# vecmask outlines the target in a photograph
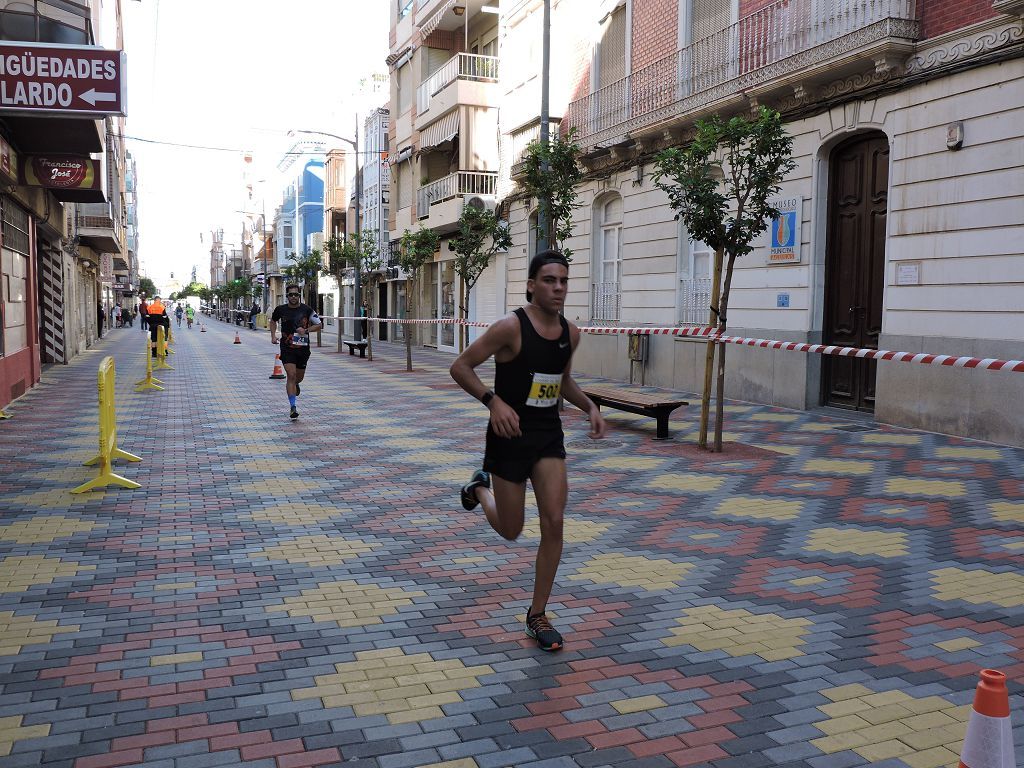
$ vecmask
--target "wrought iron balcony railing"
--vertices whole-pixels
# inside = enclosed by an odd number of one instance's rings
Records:
[[[493,172],[469,171],[459,171],[420,187],[417,191],[417,216],[421,219],[429,217],[431,204],[437,203],[463,195],[495,195],[497,186],[497,173]]]
[[[429,110],[433,96],[458,79],[485,82],[498,82],[498,57],[464,53],[458,53],[425,80],[417,89],[417,114],[423,114]]]
[[[784,77],[807,71],[817,65],[825,66],[847,54],[886,39],[916,40],[919,35],[915,0],[778,0],[722,30],[569,104],[566,116],[567,124],[577,128],[580,139],[590,146],[623,133],[627,122],[631,129],[643,128],[713,103],[732,93],[745,92]]]
[[[620,319],[621,301],[621,291],[619,282],[600,282],[593,285],[592,294],[592,321],[597,322],[616,322]]]

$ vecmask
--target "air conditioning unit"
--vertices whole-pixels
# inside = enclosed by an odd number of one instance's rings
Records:
[[[464,205],[476,208],[479,210],[495,211],[497,202],[495,195],[473,194],[465,194],[463,197]]]

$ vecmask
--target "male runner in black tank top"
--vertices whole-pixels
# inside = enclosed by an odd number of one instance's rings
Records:
[[[563,518],[568,493],[564,443],[558,406],[559,395],[588,414],[592,439],[604,437],[607,427],[598,409],[571,377],[570,359],[581,338],[579,330],[561,316],[568,283],[568,261],[557,251],[544,251],[533,258],[528,269],[527,305],[493,324],[455,360],[449,371],[457,383],[490,409],[483,469],[476,471],[461,492],[462,505],[469,510],[481,504],[489,524],[504,538],[515,541],[523,529],[526,480],[530,479],[537,499],[541,534],[532,602],[527,614],[526,631],[544,651],[554,651],[563,647],[563,640],[544,614],[561,557]],[[488,390],[474,369],[493,355],[496,363],[495,391]]]

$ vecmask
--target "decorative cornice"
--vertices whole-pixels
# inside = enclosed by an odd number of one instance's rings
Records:
[[[1002,13],[1010,15],[1016,14],[1024,16],[1024,0],[994,0],[993,5],[993,10]]]
[[[996,27],[983,28],[966,36],[962,34],[940,38],[938,43],[919,50],[906,61],[903,74],[912,75],[963,61],[970,58],[993,51],[1024,40],[1024,23],[1017,21],[1004,22]]]

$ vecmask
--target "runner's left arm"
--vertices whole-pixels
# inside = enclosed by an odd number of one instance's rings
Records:
[[[308,333],[316,332],[322,330],[323,326],[323,321],[317,313],[314,310],[308,318],[308,325],[306,329]]]

